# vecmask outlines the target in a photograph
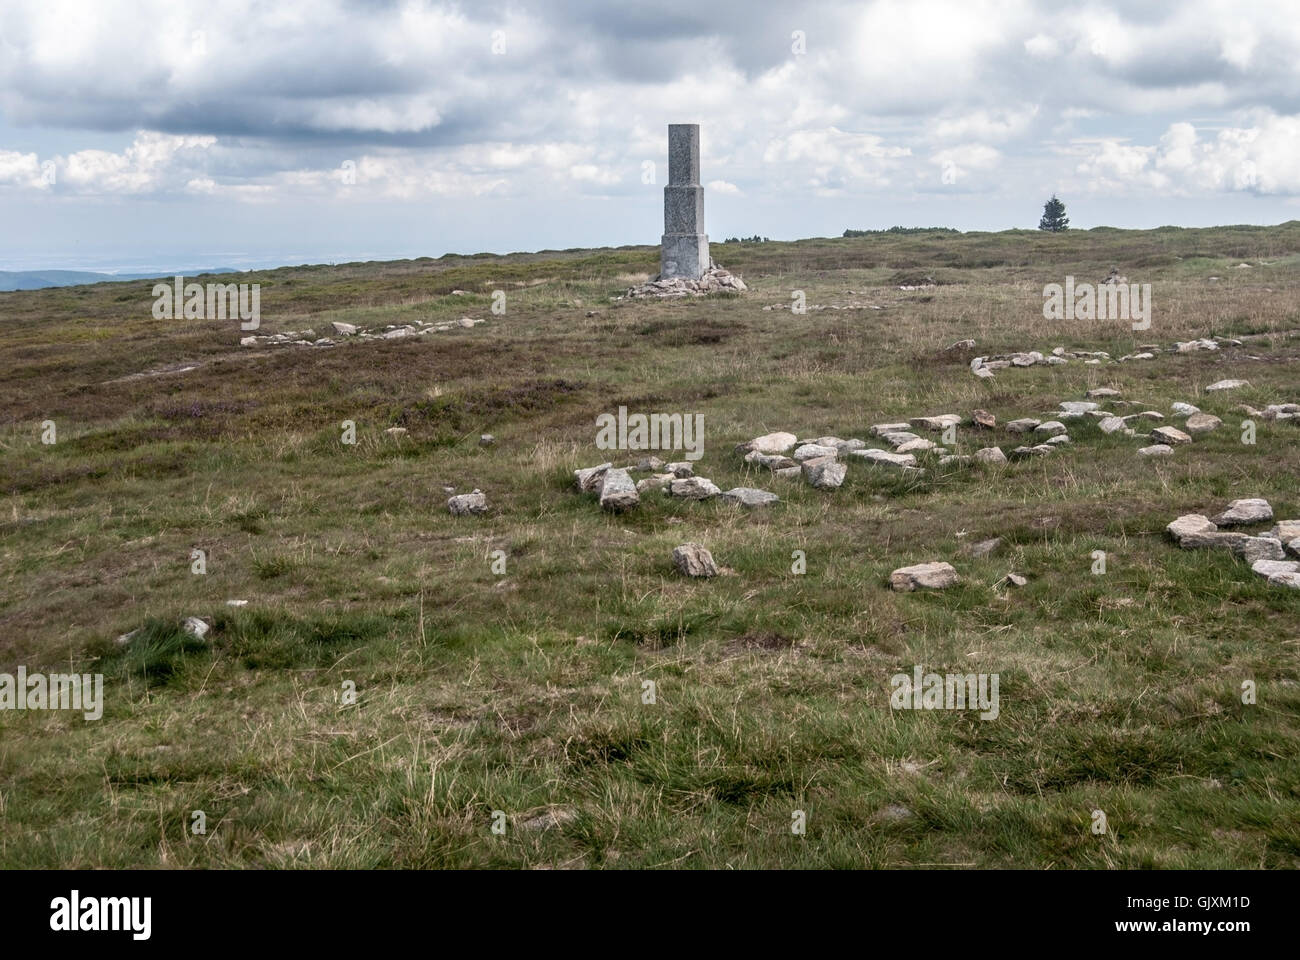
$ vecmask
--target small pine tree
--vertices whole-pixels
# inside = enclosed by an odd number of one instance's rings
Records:
[[[1045,203],[1043,214],[1039,224],[1039,229],[1044,231],[1057,232],[1068,230],[1069,220],[1065,215],[1065,204],[1053,194],[1050,200]]]

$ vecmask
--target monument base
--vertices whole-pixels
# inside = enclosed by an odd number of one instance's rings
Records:
[[[711,264],[708,237],[704,234],[664,234],[662,238],[660,279],[682,278],[692,280],[698,280],[707,272]]]

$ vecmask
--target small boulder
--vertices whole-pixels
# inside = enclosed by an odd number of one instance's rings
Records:
[[[210,625],[204,619],[197,617],[191,616],[186,618],[182,623],[182,630],[186,633],[200,640],[205,639],[210,629]]]
[[[485,495],[479,490],[475,489],[471,493],[453,496],[447,500],[447,506],[451,515],[462,516],[480,514],[487,512],[488,506]]]
[[[1199,514],[1181,515],[1166,526],[1166,530],[1175,541],[1181,541],[1184,536],[1194,534],[1212,533],[1217,531],[1217,525],[1206,517]]]
[[[597,490],[602,476],[606,471],[612,467],[612,463],[605,463],[591,468],[580,469],[574,471],[575,485],[580,492],[589,493]]]
[[[1249,381],[1237,379],[1225,379],[1210,385],[1205,388],[1205,392],[1214,392],[1238,388],[1249,385]]]
[[[974,454],[974,459],[979,462],[993,464],[1003,464],[1007,463],[1007,457],[999,447],[988,447],[977,450]]]
[[[738,449],[746,453],[753,451],[766,454],[782,454],[794,447],[798,439],[794,434],[782,432],[774,432],[753,439],[741,445]]]
[[[1173,455],[1173,448],[1166,444],[1154,444],[1137,449],[1137,453],[1142,456],[1146,457],[1169,456]]]
[[[718,495],[721,491],[710,479],[695,477],[682,479],[674,479],[668,487],[671,496],[693,500],[706,500]]]
[[[957,583],[959,578],[954,568],[948,562],[929,562],[910,566],[894,570],[890,576],[890,583],[893,590],[903,592],[910,592],[919,589],[944,589]]]
[[[843,482],[847,473],[847,467],[834,457],[827,456],[804,461],[802,469],[805,477],[810,485],[817,489],[830,490],[838,488]]]
[[[1187,432],[1194,435],[1199,435],[1211,432],[1222,424],[1221,419],[1213,415],[1198,412],[1188,416],[1185,425]]]
[[[1005,426],[1008,431],[1014,433],[1026,433],[1032,431],[1040,425],[1041,421],[1033,418],[1022,418],[1008,422]]]
[[[795,449],[792,456],[795,461],[802,462],[813,459],[828,457],[834,458],[838,456],[838,449],[834,446],[827,446],[811,443],[807,443]]]
[[[710,552],[702,545],[693,542],[680,545],[673,549],[672,556],[674,568],[680,573],[686,576],[701,578],[708,578],[718,576],[721,572]]]

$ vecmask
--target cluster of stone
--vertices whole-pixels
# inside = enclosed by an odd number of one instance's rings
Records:
[[[463,317],[457,320],[437,322],[417,320],[410,324],[385,326],[382,330],[373,331],[361,330],[355,325],[337,321],[331,323],[332,335],[320,338],[313,329],[247,336],[240,339],[240,346],[283,346],[290,345],[320,347],[328,348],[346,340],[364,341],[402,339],[455,329],[470,329],[487,321],[481,318]]]
[[[742,279],[719,266],[712,265],[698,278],[675,277],[669,278],[660,277],[629,288],[624,296],[613,300],[632,299],[672,299],[726,292],[744,292],[747,288]]]
[[[1266,578],[1270,584],[1300,589],[1300,560],[1288,559],[1288,555],[1300,558],[1300,520],[1281,521],[1262,534],[1253,535],[1237,530],[1223,530],[1222,527],[1238,527],[1267,522],[1273,520],[1273,511],[1270,504],[1260,497],[1232,500],[1224,511],[1212,518],[1199,514],[1181,515],[1165,528],[1182,549],[1215,548],[1226,549],[1250,563],[1253,572]]]
[[[995,356],[977,356],[970,361],[970,369],[974,375],[985,379],[993,377],[998,369],[1021,368],[1039,365],[1063,365],[1078,359],[1085,365],[1096,366],[1104,363],[1154,359],[1160,353],[1188,353],[1205,350],[1217,350],[1225,346],[1241,346],[1245,342],[1241,339],[1216,337],[1176,343],[1169,347],[1153,344],[1139,345],[1136,352],[1115,358],[1105,351],[1067,350],[1063,347],[1056,347],[1046,354],[1036,350]],[[1245,381],[1223,381],[1205,388],[1209,390],[1229,389],[1245,385]],[[973,349],[973,341],[968,341]]]

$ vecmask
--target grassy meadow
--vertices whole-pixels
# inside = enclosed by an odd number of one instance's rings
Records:
[[[1180,551],[1163,533],[1179,513],[1217,514],[1233,497],[1267,497],[1278,519],[1300,518],[1300,422],[1258,421],[1255,444],[1242,444],[1240,406],[1300,401],[1300,221],[1273,227],[887,235],[712,246],[713,258],[746,280],[748,294],[666,302],[612,300],[658,269],[655,246],[296,267],[239,276],[261,284],[262,332],[484,318],[485,324],[405,340],[241,349],[237,321],[154,320],[150,281],[0,293],[0,668],[104,674],[103,719],[65,711],[0,711],[0,867],[553,868],[1296,868],[1300,853],[1300,591],[1270,585],[1229,552]],[[845,485],[830,493],[746,465],[734,445],[769,431],[868,439],[870,424],[944,413],[1050,418],[1058,403],[1103,385],[1166,414],[1180,400],[1222,417],[1224,426],[1163,458],[1137,457],[1138,441],[1077,420],[1057,454],[997,466],[936,464],[912,477],[851,459]],[[613,516],[573,489],[573,469],[643,456],[596,449],[596,416],[630,412],[703,414],[705,451],[695,470],[721,487],[764,487],[783,501],[763,510],[645,495],[638,510]],[[1154,288],[1152,326],[1042,319],[1044,284],[1103,279],[1112,267]],[[925,671],[999,674],[1000,714],[890,709],[891,676]],[[1165,348],[1153,360],[1004,369],[987,381],[970,374],[971,356],[1056,348],[1127,354],[1148,343]],[[942,592],[893,593],[890,570],[933,559],[952,562],[963,582]],[[687,540],[707,545],[726,575],[692,581],[673,572],[671,549]],[[451,517],[447,491],[486,493],[486,516]],[[1173,342],[1214,335],[1248,339],[1216,352],[1170,353]],[[959,427],[958,452],[1022,438]],[[798,290],[822,310],[772,309]],[[201,642],[179,628],[188,615],[212,622]],[[1000,550],[975,559],[968,545],[1001,536]],[[1224,377],[1250,381],[1237,391],[1204,392]],[[192,551],[205,551],[207,573],[192,573]],[[1242,682],[1256,683],[1257,703],[1242,703]],[[927,275],[937,286],[899,290]]]

